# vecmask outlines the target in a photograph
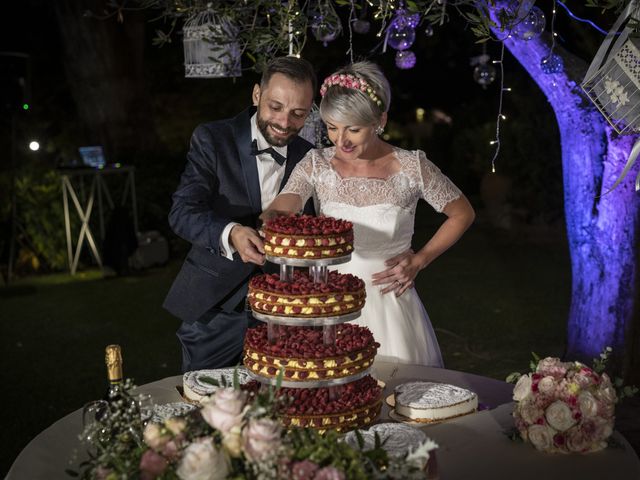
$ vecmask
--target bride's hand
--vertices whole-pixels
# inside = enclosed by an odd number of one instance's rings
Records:
[[[372,274],[373,285],[386,285],[380,292],[384,294],[394,291],[397,297],[401,296],[405,291],[414,285],[414,281],[420,269],[413,250],[410,249],[388,260],[384,263],[388,268],[383,271]]]

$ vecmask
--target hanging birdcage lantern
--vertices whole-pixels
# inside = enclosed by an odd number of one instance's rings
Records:
[[[327,138],[326,140],[327,134],[326,127],[320,116],[319,108],[314,104],[309,114],[306,119],[303,128],[298,135],[314,145],[315,148],[322,148],[328,145]]]
[[[185,22],[183,29],[184,39],[185,78],[221,78],[241,76],[241,51],[236,38],[237,30],[229,20],[216,15],[211,8],[207,9],[195,15]]]
[[[631,22],[634,17],[637,21],[640,12],[640,1],[631,0],[614,25],[596,54],[581,86],[583,90],[618,134],[627,135],[640,133],[640,39],[636,34],[637,22]],[[634,145],[623,169],[609,191],[615,189],[628,173],[640,154],[640,137]],[[640,191],[640,172],[636,177],[635,190]],[[615,44],[611,48],[611,43],[617,38]]]
[[[638,2],[632,0],[624,13],[623,12],[602,45],[594,58],[582,84],[584,91],[612,126],[616,132],[622,135],[640,133],[640,37],[630,36],[631,30],[628,24],[620,35],[616,35],[623,22],[628,22],[634,12],[639,13]],[[611,44],[617,36],[617,40],[608,55]]]

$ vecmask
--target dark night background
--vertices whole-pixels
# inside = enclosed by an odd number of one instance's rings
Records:
[[[152,45],[156,29],[167,27],[153,12],[125,12],[123,24],[113,16],[102,20],[82,16],[84,10],[103,11],[105,0],[26,0],[4,3],[1,15],[0,52],[23,52],[30,56],[30,81],[24,91],[15,87],[10,74],[23,68],[0,55],[0,97],[3,103],[28,101],[29,110],[3,108],[0,114],[0,269],[4,278],[9,258],[11,195],[15,181],[20,229],[14,272],[18,280],[67,270],[60,184],[55,167],[79,161],[78,146],[104,144],[108,162],[135,165],[140,231],[158,230],[169,240],[171,260],[155,295],[157,312],[168,285],[188,246],[171,232],[166,221],[170,200],[184,165],[191,132],[199,123],[234,115],[250,105],[250,92],[259,75],[248,69],[238,79],[185,79],[181,37],[175,33],[172,43],[159,48]],[[413,50],[419,59],[415,69],[400,70],[394,66],[394,50],[382,54],[375,22],[366,36],[354,34],[355,58],[367,57],[381,65],[393,87],[388,141],[407,148],[421,148],[467,194],[478,214],[477,225],[489,246],[503,241],[507,252],[519,252],[525,259],[528,240],[553,245],[552,259],[563,268],[558,284],[565,288],[570,279],[564,228],[560,147],[555,118],[542,92],[509,53],[505,53],[505,84],[514,91],[505,94],[503,112],[507,117],[501,128],[502,147],[496,163],[497,175],[490,174],[500,81],[484,89],[473,80],[470,58],[482,54],[482,49],[464,23],[455,18],[428,38],[420,27]],[[70,366],[76,350],[50,349],[28,353],[30,364],[22,364],[27,355],[3,337],[2,391],[12,391],[5,409],[21,403],[22,382],[31,383],[45,376],[51,396],[65,398],[39,416],[25,412],[8,419],[0,471],[8,467],[25,444],[47,425],[80,406],[104,387],[103,377],[85,371],[89,364],[102,374],[103,337],[88,340],[81,329],[60,333],[71,340],[99,345],[81,373]],[[562,47],[589,61],[603,37],[559,10],[556,26]],[[315,65],[319,80],[347,62],[348,32],[344,34],[325,48],[310,35],[302,55]],[[143,359],[128,358],[140,383],[179,373],[177,341],[167,335],[169,366],[159,351],[152,352],[145,360],[163,365],[164,370],[141,374]],[[611,25],[611,15],[603,16],[575,1],[575,13],[593,18],[606,29]],[[20,330],[22,319],[4,316],[2,303],[14,293],[0,294],[0,317],[4,330]],[[137,299],[123,289],[121,303],[131,306],[131,320],[136,321]],[[561,306],[553,314],[563,321],[570,298],[567,286]],[[66,390],[76,374],[85,396]],[[495,60],[500,55],[499,44],[489,41],[486,52]],[[41,151],[31,152],[27,146],[32,139],[40,141]],[[81,268],[92,268],[91,256],[84,252]],[[416,122],[416,108],[426,109],[424,122]],[[551,2],[540,2],[549,23]],[[545,283],[545,272],[531,271],[530,275]],[[540,341],[560,344],[564,341],[542,335]],[[476,265],[462,264],[459,271],[482,269]],[[12,120],[15,128],[14,159],[12,163]],[[158,313],[158,322],[167,322],[168,314]],[[510,261],[500,252],[495,263]],[[451,118],[450,124],[440,120],[442,113]],[[50,393],[37,392],[31,402]],[[48,339],[54,346],[60,339]],[[530,349],[522,346],[526,358]]]

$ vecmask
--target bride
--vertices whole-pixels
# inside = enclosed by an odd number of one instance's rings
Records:
[[[350,262],[339,266],[339,272],[355,274],[365,281],[367,293],[366,304],[357,323],[370,329],[381,346],[378,352],[379,357],[394,357],[399,362],[439,367],[443,365],[440,350],[430,320],[414,287],[414,281],[418,273],[456,242],[473,221],[474,211],[465,196],[420,150],[410,151],[397,148],[383,141],[379,136],[385,127],[390,100],[389,83],[379,68],[371,62],[357,62],[326,78],[321,88],[320,114],[327,126],[329,139],[335,147],[313,150],[295,167],[285,188],[262,215],[263,220],[276,215],[300,211],[307,199],[313,196],[319,214],[345,219],[354,223],[354,251]],[[448,217],[430,240],[415,253],[411,249],[416,207],[420,197]]]

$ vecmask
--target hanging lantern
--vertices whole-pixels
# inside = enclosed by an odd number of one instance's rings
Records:
[[[391,21],[387,31],[387,44],[397,50],[405,50],[411,47],[415,40],[416,35],[415,30],[419,22],[420,16],[419,14],[408,14],[404,9],[399,9],[394,17]]]
[[[583,90],[618,134],[627,135],[640,133],[640,39],[634,35],[632,18],[637,18],[640,13],[640,2],[632,0],[618,18],[593,59],[581,86]],[[635,143],[623,170],[609,191],[615,189],[631,169],[640,154],[640,137]],[[636,191],[640,190],[640,174],[637,175],[635,185]]]
[[[522,40],[528,41],[538,37],[544,30],[546,25],[546,21],[545,16],[541,9],[536,6],[533,6],[525,17],[514,26],[513,32],[516,37]]]
[[[400,50],[396,52],[395,61],[397,67],[401,69],[410,69],[414,67],[416,63],[416,57],[413,51],[407,50]]]
[[[552,53],[551,55],[542,59],[540,65],[542,72],[546,74],[556,74],[564,72],[564,66],[562,58],[558,54]]]
[[[430,24],[426,26],[424,32],[426,37],[432,37],[434,34],[434,30],[432,26]]]
[[[320,116],[319,108],[314,104],[310,112],[305,121],[305,123],[298,135],[314,145],[317,148],[322,148],[328,146],[325,140],[327,136],[326,133],[326,126],[321,117]]]
[[[237,30],[230,21],[218,17],[210,8],[197,14],[186,21],[183,30],[183,37],[185,68],[185,78],[216,78],[237,77],[241,76],[240,48],[236,38]]]

